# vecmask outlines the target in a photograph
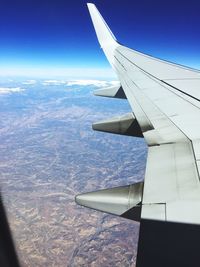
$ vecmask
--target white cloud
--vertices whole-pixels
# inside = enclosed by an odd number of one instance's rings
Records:
[[[121,83],[118,81],[110,81],[110,85],[114,85],[112,86],[116,85],[119,85]]]
[[[66,83],[66,81],[60,80],[46,80],[41,83],[44,85],[61,85]]]
[[[26,81],[21,83],[27,85],[32,85],[37,83],[37,81],[35,80],[28,80]]]
[[[6,87],[0,87],[0,94],[4,94],[17,93],[24,91],[26,89],[23,89],[19,87],[12,88]]]
[[[117,81],[112,81],[96,80],[72,80],[74,81],[70,81],[66,82],[66,85],[69,86],[77,85],[82,86],[88,86],[90,85],[98,87],[106,87],[112,85],[116,85],[120,83]]]
[[[93,79],[95,80],[84,79],[68,80],[70,81],[65,80],[61,80],[57,79],[58,80],[51,79],[53,80],[46,80],[42,82],[42,84],[47,86],[52,85],[58,85],[75,86],[89,86],[91,85],[97,87],[106,87],[119,84],[119,82],[117,81],[113,81],[99,80]]]

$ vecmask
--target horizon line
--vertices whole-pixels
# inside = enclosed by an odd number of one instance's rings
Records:
[[[116,74],[114,72],[111,67],[109,68],[100,68],[84,67],[86,68],[80,67],[74,67],[72,68],[68,67],[52,68],[28,67],[5,67],[7,68],[0,67],[0,77],[10,76],[33,77],[66,77],[93,78],[117,78]]]

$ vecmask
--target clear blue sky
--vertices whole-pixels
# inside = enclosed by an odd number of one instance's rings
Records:
[[[109,66],[99,46],[86,5],[87,1],[81,0],[12,0],[1,0],[0,11],[0,69],[18,68],[41,68],[45,69],[68,68],[100,68],[104,69],[109,67]],[[200,67],[200,2],[196,0],[184,1],[166,0],[168,1],[154,0],[98,0],[93,1],[107,22],[119,42],[130,47],[155,56],[196,67]]]

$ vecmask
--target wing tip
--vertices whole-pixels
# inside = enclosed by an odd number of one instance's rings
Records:
[[[102,48],[107,42],[107,44],[117,45],[115,44],[118,43],[116,38],[110,29],[102,16],[97,8],[95,4],[91,3],[87,3],[87,6],[93,23],[97,36],[99,42]]]
[[[87,5],[88,7],[93,6],[95,7],[95,4],[94,3],[88,2]]]

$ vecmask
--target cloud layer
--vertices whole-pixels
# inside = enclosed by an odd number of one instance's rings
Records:
[[[66,83],[66,81],[60,80],[46,80],[41,83],[44,85],[48,85],[46,86],[51,85],[61,85]]]
[[[118,85],[119,83],[118,81],[114,81],[98,80],[79,79],[67,81],[65,80],[57,80],[54,79],[50,80],[44,80],[41,84],[47,86],[52,85],[56,86],[55,85],[76,86],[88,86],[105,87],[114,85]]]
[[[0,94],[4,94],[17,93],[24,91],[26,89],[23,89],[19,87],[12,87],[14,88],[6,87],[0,87]]]
[[[37,81],[35,80],[26,80],[28,81],[24,81],[23,84],[28,85],[32,85],[37,83]]]
[[[75,80],[73,81],[69,81],[66,83],[68,87],[69,86],[77,85],[82,86],[87,86],[92,85],[98,87],[104,87],[112,85],[116,85],[120,83],[117,81],[112,81],[96,80]]]

